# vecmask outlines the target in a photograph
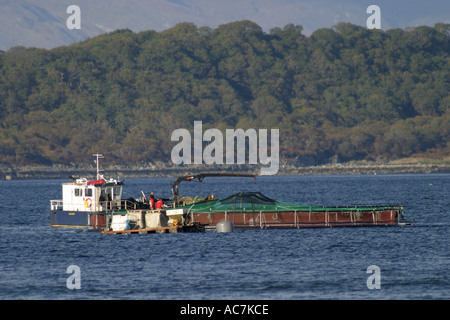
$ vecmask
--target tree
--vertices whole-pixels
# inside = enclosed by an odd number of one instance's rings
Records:
[[[89,153],[106,150],[117,163],[135,163],[169,159],[171,151],[170,134],[177,128],[191,128],[195,120],[202,120],[205,126],[222,130],[229,128],[280,128],[280,153],[286,157],[302,159],[301,163],[326,162],[335,155],[344,160],[390,158],[426,154],[434,156],[448,154],[448,127],[450,99],[450,25],[441,23],[434,26],[386,30],[372,30],[347,23],[317,30],[310,36],[303,35],[301,26],[290,24],[265,33],[260,26],[250,21],[236,21],[213,29],[184,22],[161,32],[147,31],[136,33],[126,29],[107,33],[76,44],[50,50],[16,47],[0,54],[0,140],[1,162],[23,165],[84,162]]]

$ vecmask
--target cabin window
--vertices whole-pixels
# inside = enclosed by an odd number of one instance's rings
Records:
[[[93,190],[88,188],[86,189],[85,190],[85,196],[88,197],[92,197],[93,193]]]
[[[100,196],[99,201],[106,201],[106,199],[105,190],[103,189],[102,188]]]
[[[82,189],[76,188],[75,187],[74,193],[75,191],[75,196],[80,197],[82,196]]]
[[[114,187],[114,198],[116,199],[120,199],[121,197],[121,193],[120,195],[121,188],[119,187]]]

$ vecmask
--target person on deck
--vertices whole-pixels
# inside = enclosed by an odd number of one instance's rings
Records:
[[[155,204],[156,200],[154,196],[154,192],[151,192],[150,196],[149,197],[150,209],[154,209],[155,208]]]
[[[156,202],[155,207],[157,209],[162,209],[163,203],[162,199],[160,199]]]

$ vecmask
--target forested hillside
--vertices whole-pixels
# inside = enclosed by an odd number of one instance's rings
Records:
[[[170,141],[171,132],[178,128],[192,129],[194,120],[203,120],[203,128],[280,128],[280,158],[321,163],[337,155],[341,161],[365,159],[394,159],[422,154],[432,158],[449,154],[450,108],[450,24],[438,24],[434,26],[382,31],[341,23],[330,29],[319,29],[309,37],[302,35],[302,27],[291,25],[265,32],[257,25],[248,20],[223,25],[215,29],[184,23],[162,32],[149,31],[137,33],[121,30],[96,37],[74,45],[48,50],[16,47],[0,54],[0,163],[19,165],[91,162],[91,154],[98,152],[103,153],[111,163],[133,164],[158,160],[170,163],[170,153],[176,143]]]

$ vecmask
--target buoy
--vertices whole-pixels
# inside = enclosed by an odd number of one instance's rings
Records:
[[[234,227],[232,222],[230,221],[224,220],[226,221],[220,221],[216,226],[216,231],[219,232],[232,232],[234,231]]]

